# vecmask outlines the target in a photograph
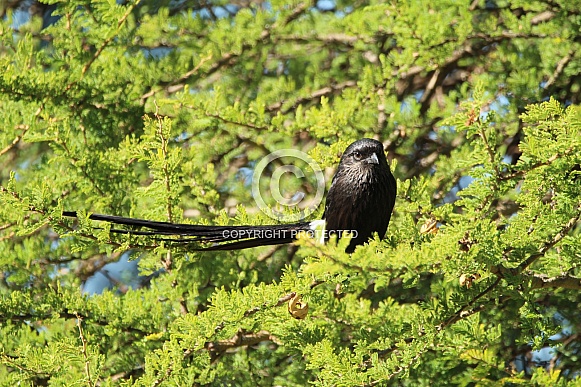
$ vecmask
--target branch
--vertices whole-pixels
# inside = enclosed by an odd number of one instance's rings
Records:
[[[167,84],[166,89],[169,93],[174,92],[183,88],[184,84],[180,83],[185,81],[197,73],[204,63],[212,58],[212,54],[209,54],[208,56],[201,58],[200,62],[192,69],[188,71],[175,80]],[[157,92],[161,91],[164,88],[157,89],[157,90],[152,87],[148,92],[142,95],[139,99],[142,101],[153,95]]]
[[[11,144],[4,148],[5,149],[0,150],[0,156],[1,156],[8,152],[15,147],[16,147],[21,140],[24,135],[29,129],[29,125],[23,125],[18,127],[17,126],[17,130],[19,128],[23,129],[23,132],[19,135],[15,137]]]
[[[322,43],[325,45],[336,43],[339,43],[349,47],[353,47],[355,43],[360,41],[364,41],[368,37],[362,36],[356,36],[350,35],[343,33],[329,33],[331,34],[322,35],[306,36],[296,35],[280,36],[276,37],[276,41],[286,41],[306,43],[311,43],[314,41]],[[375,43],[375,39],[370,41],[365,42],[371,44]]]
[[[251,123],[245,122],[239,122],[230,120],[217,114],[213,114],[208,112],[204,112],[204,114],[208,117],[214,118],[219,120],[223,122],[223,123],[237,125],[235,126],[240,126],[259,131],[267,131],[269,127],[262,126],[258,126]],[[195,107],[190,105],[191,106],[185,106],[191,109],[195,109]]]
[[[535,289],[550,288],[559,288],[579,290],[581,289],[581,278],[574,277],[567,275],[556,277],[549,277],[542,275],[534,275],[532,278],[531,288]]]
[[[555,70],[543,88],[546,90],[552,85],[561,74],[566,66],[571,60],[573,55],[573,51],[571,51],[566,55],[559,61]]]
[[[82,175],[87,179],[98,192],[102,197],[107,196],[97,183],[97,180],[93,176],[86,168],[87,164],[81,163],[81,160],[72,154],[72,153],[65,142],[62,142],[57,138],[54,143],[61,146],[65,152],[66,152],[71,164],[76,168],[81,171]]]
[[[205,343],[205,348],[210,352],[212,361],[214,361],[227,351],[235,348],[254,345],[264,341],[276,341],[275,337],[271,335],[268,331],[262,330],[255,333],[247,333],[244,329],[239,329],[237,333],[230,339]]]
[[[438,67],[433,73],[419,101],[419,103],[423,105],[426,101],[427,102],[433,91],[436,85],[441,72],[441,71]]]
[[[532,255],[518,266],[515,270],[516,270],[516,274],[520,274],[527,268],[531,265],[539,258],[544,255],[547,251],[564,238],[568,233],[578,222],[581,216],[581,206],[577,206],[577,214],[567,222],[567,224],[554,236],[552,240],[545,243],[538,251],[538,252]],[[506,269],[501,266],[501,268]]]
[[[22,131],[21,135],[16,136],[12,143],[0,151],[0,156],[1,156],[8,152],[15,147],[19,143],[30,128],[30,126],[28,125],[18,125],[14,128],[17,129],[21,129]],[[41,105],[34,114],[35,119],[39,116],[43,109],[43,106]]]
[[[476,302],[487,294],[491,292],[501,281],[502,277],[499,276],[495,281],[484,290],[474,297],[472,300],[462,307],[444,322],[436,326],[438,333],[448,326],[453,324],[461,319],[469,316],[484,309],[484,305],[481,305],[475,308],[470,311],[465,310],[469,308],[476,304]]]
[[[543,166],[549,165],[558,159],[569,155],[574,149],[573,145],[564,152],[562,153],[557,153],[552,156],[545,161],[540,161],[525,169],[513,172],[509,174],[505,175],[500,175],[498,178],[499,181],[509,180],[523,175],[528,172]]]
[[[204,346],[210,353],[212,362],[216,360],[229,349],[243,346],[254,345],[263,341],[274,341],[275,338],[269,332],[262,330],[256,333],[250,333],[240,328],[237,333],[232,338],[227,340],[209,341],[204,344]],[[244,312],[243,318],[249,317],[266,308],[277,307],[285,304],[295,296],[297,292],[291,292],[279,298],[276,303],[269,305],[265,304],[249,309]],[[225,322],[223,321],[215,327],[214,332],[219,332],[224,328]],[[184,351],[184,359],[190,356],[195,352],[191,348]],[[170,372],[172,371],[168,368]]]
[[[403,95],[415,90],[422,89],[428,80],[421,76],[422,73],[430,73],[439,69],[441,73],[437,75],[441,83],[444,79],[449,80],[450,72],[444,70],[456,70],[459,68],[455,64],[466,57],[482,55],[487,56],[490,51],[494,51],[497,47],[493,44],[518,38],[527,39],[535,39],[548,37],[547,35],[530,33],[525,34],[506,31],[502,31],[494,35],[489,35],[482,33],[477,33],[466,37],[464,41],[460,42],[457,38],[446,39],[431,46],[428,48],[436,48],[445,45],[451,44],[460,45],[459,48],[455,49],[444,62],[437,64],[431,64],[426,66],[412,65],[409,67],[397,68],[392,71],[392,77],[398,79],[397,93],[399,99]],[[379,88],[387,86],[388,79]],[[490,50],[483,53],[484,48],[489,48]],[[423,109],[427,109],[424,105],[422,104]],[[417,75],[419,79],[414,79]]]
[[[135,7],[139,4],[141,0],[136,0],[135,3],[128,7],[128,8],[124,15],[119,19],[115,33],[108,37],[99,48],[95,53],[91,59],[84,66],[81,71],[81,80],[85,74],[90,68],[95,61],[101,54],[104,50],[113,40],[117,35],[123,25]],[[78,79],[68,84],[65,88],[65,92],[71,89],[78,81]]]
[[[207,78],[219,70],[226,65],[233,65],[240,56],[249,49],[256,47],[259,43],[271,38],[271,31],[280,25],[276,23],[271,26],[265,26],[258,38],[251,42],[243,43],[239,51],[240,52],[226,52],[214,63],[210,67],[204,74],[204,77]],[[185,73],[177,79],[166,84],[165,90],[171,93],[181,89],[184,85],[180,82],[187,82],[193,75],[197,74],[201,65],[212,58],[211,55],[202,59],[195,68]],[[307,8],[307,3],[301,3],[279,24],[284,27],[304,13]],[[152,89],[143,94],[140,98],[142,100],[154,94],[157,91]]]
[[[87,380],[87,384],[90,386],[94,384],[91,379],[90,368],[90,362],[87,349],[88,343],[83,333],[82,324],[82,317],[77,314],[77,325],[79,332],[79,337],[82,343],[82,351],[83,357],[85,361],[85,372]]]
[[[484,309],[484,305],[481,305],[469,311],[465,310],[476,304],[476,302],[494,289],[506,275],[515,276],[520,274],[540,257],[544,255],[547,251],[564,238],[568,233],[577,223],[581,216],[581,211],[577,215],[570,219],[562,229],[553,237],[551,241],[547,242],[534,254],[524,261],[515,269],[506,268],[501,265],[492,268],[491,271],[497,275],[497,279],[489,286],[456,312],[447,320],[438,326],[437,329],[439,331],[461,319]],[[581,279],[572,277],[559,277],[551,279],[544,279],[541,277],[533,277],[532,288],[539,288],[560,287],[574,289],[581,289]],[[581,206],[577,209],[581,210]]]
[[[317,248],[319,253],[325,258],[336,264],[337,264],[345,268],[357,271],[361,273],[369,272],[392,273],[394,272],[393,268],[387,267],[381,267],[381,268],[370,266],[362,266],[341,260],[331,254],[329,254],[321,249],[320,250],[320,245],[317,241],[312,238],[305,238],[304,242],[307,246]]]
[[[310,94],[310,95],[297,98],[292,105],[283,110],[281,110],[282,106],[286,101],[285,100],[277,102],[266,107],[265,111],[272,112],[279,110],[284,114],[301,104],[341,91],[344,89],[357,86],[357,81],[350,80],[341,83],[328,86],[315,91]]]
[[[244,317],[248,317],[257,313],[265,308],[272,307],[278,307],[284,304],[293,298],[296,294],[296,292],[291,292],[279,298],[275,304],[271,305],[264,304],[261,306],[254,307],[249,309],[245,311],[243,315]],[[224,324],[223,322],[219,324],[216,330],[217,331],[221,330]]]
[[[35,313],[25,313],[10,315],[5,314],[0,316],[0,324],[8,321],[15,322],[23,322],[28,325],[31,321],[35,322],[54,318],[56,317],[64,319],[81,319],[103,327],[111,326],[113,322],[93,317],[87,314],[83,314],[76,311],[71,313],[67,308],[63,308],[60,310],[49,309],[43,312]],[[160,333],[158,332],[149,332],[139,328],[130,325],[116,326],[124,332],[134,334],[140,337],[151,336],[149,335]]]
[[[31,368],[21,365],[20,363],[25,363],[25,361],[18,361],[23,359],[17,356],[12,356],[5,353],[0,353],[0,364],[4,364],[10,369],[18,369],[22,373],[27,373],[34,376],[38,379],[48,380],[51,376],[50,374],[42,372],[38,372],[38,371]]]
[[[531,25],[535,25],[551,20],[556,14],[553,12],[548,10],[540,13],[535,16],[531,19]]]

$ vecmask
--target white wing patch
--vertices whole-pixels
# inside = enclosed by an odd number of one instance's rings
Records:
[[[313,221],[309,224],[310,229],[314,231],[315,239],[317,243],[324,244],[325,240],[325,238],[326,220],[322,219],[321,220],[317,220]]]

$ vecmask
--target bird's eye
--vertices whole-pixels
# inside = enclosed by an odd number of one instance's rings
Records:
[[[356,161],[360,161],[362,159],[362,155],[360,151],[354,151],[353,154],[353,156]]]

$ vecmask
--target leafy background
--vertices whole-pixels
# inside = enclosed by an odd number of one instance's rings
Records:
[[[314,2],[49,0],[3,2],[0,6],[0,121],[0,380],[3,385],[338,385],[579,385],[579,356],[581,169],[580,48],[581,1],[471,1]],[[234,252],[198,253],[141,238],[110,234],[106,225],[96,229],[86,215],[96,212],[168,221],[216,224],[266,224],[273,221],[258,211],[248,188],[248,174],[262,157],[279,148],[307,151],[325,170],[328,185],[341,153],[349,143],[364,136],[382,140],[398,183],[396,209],[385,240],[374,240],[351,255],[344,254],[345,241],[319,246],[306,239],[294,245]],[[293,319],[286,304],[297,293],[310,308],[306,319]],[[63,210],[79,210],[79,223],[61,216]]]

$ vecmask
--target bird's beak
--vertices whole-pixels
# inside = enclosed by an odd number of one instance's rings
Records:
[[[377,156],[374,152],[371,156],[366,159],[366,162],[370,164],[379,164],[379,161]]]

